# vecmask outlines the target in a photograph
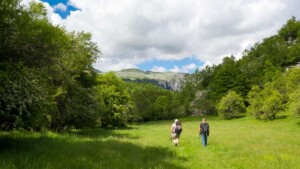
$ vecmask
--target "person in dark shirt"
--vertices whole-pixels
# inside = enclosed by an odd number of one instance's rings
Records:
[[[205,118],[203,118],[201,124],[200,122],[199,131],[199,135],[201,135],[202,143],[202,144],[205,148],[207,145],[207,139],[209,135],[210,130],[209,129],[209,124],[207,123]]]

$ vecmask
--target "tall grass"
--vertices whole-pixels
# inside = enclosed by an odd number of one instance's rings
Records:
[[[197,169],[206,168],[262,168],[266,169],[287,168],[300,168],[299,164],[300,158],[300,119],[294,118],[294,116],[282,115],[276,120],[267,122],[254,120],[250,117],[244,117],[232,120],[221,120],[216,117],[207,117],[211,129],[211,133],[208,139],[208,147],[202,147],[198,132],[198,128],[201,118],[190,118],[182,119],[183,129],[180,140],[179,146],[175,147],[170,139],[170,128],[173,121],[168,121],[150,122],[139,125],[132,125],[131,128],[122,130],[106,130],[100,129],[71,131],[63,134],[51,133],[13,132],[9,133],[3,132],[0,133],[0,169],[39,169],[43,168],[54,169],[62,168],[67,169],[84,169],[101,168],[105,169],[116,168],[124,169],[145,168],[193,168]]]

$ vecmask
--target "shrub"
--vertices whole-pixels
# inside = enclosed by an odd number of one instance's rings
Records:
[[[260,90],[258,86],[253,86],[251,91],[248,94],[248,101],[250,105],[247,109],[247,112],[254,116],[257,119],[261,119],[270,120],[274,119],[277,113],[282,109],[283,105],[283,97],[279,92],[279,91],[273,88],[270,83],[266,83],[264,90]]]
[[[240,112],[244,112],[245,111],[245,107],[243,98],[235,92],[233,91],[229,91],[227,95],[223,97],[222,98],[216,108],[217,108],[218,114],[224,119],[229,119],[233,118],[236,114]]]

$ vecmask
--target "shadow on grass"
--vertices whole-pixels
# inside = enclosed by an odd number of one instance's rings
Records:
[[[166,148],[141,146],[130,143],[115,141],[101,141],[97,140],[91,141],[77,141],[72,140],[72,137],[68,138],[54,138],[47,136],[35,137],[22,137],[0,136],[0,168],[7,168],[38,169],[42,168],[55,169],[59,168],[70,169],[90,169],[105,168],[124,169],[128,168],[132,169],[149,168],[165,168],[180,169],[184,167],[171,163],[172,159],[176,159],[178,165],[187,159],[184,159],[176,156],[175,152],[171,151]]]
[[[238,119],[246,117],[245,115],[237,115],[232,118],[234,119]]]
[[[233,118],[225,119],[221,117],[218,117],[218,120],[227,120],[227,121],[239,119],[246,117],[246,115],[234,115],[236,116],[231,117]]]
[[[289,116],[285,115],[280,115],[282,116],[277,116],[276,115],[275,120],[278,119],[285,119]]]
[[[90,138],[104,138],[108,137],[125,138],[136,139],[139,137],[128,135],[130,134],[122,134],[117,132],[118,130],[107,129],[103,129],[99,128],[100,129],[89,129],[79,130],[69,131],[65,134],[77,136],[79,137]],[[127,130],[129,129],[124,129]],[[122,130],[124,130],[123,128]]]

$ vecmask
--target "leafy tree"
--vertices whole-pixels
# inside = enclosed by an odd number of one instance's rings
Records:
[[[230,57],[226,57],[223,59],[223,63],[217,66],[212,76],[212,79],[209,85],[208,91],[209,93],[208,94],[213,101],[215,103],[219,101],[228,91],[233,90],[242,95],[243,96],[245,96],[248,91],[248,85],[246,79],[246,78],[239,68],[239,66],[235,60],[235,59],[234,55]]]
[[[229,91],[227,95],[223,97],[222,98],[219,103],[218,103],[216,107],[219,115],[223,118],[226,119],[230,119],[232,118],[239,113],[240,113],[245,111],[244,99],[239,95],[237,93],[233,91]]]
[[[283,75],[274,82],[274,85],[277,89],[282,95],[283,99],[283,103],[286,104],[287,109],[286,110],[294,112],[297,115],[299,115],[300,101],[299,103],[300,97],[300,68],[293,68],[288,70],[283,74]]]
[[[199,91],[196,93],[196,97],[194,101],[192,101],[196,104],[194,105],[196,109],[196,110],[200,111],[203,114],[215,114],[216,110],[215,112],[215,106],[213,100],[209,98],[208,92],[206,91]]]
[[[277,90],[272,87],[270,83],[267,83],[264,89],[262,90],[257,86],[253,86],[252,90],[249,92],[248,97],[249,107],[247,108],[247,112],[253,115],[256,119],[273,120],[278,112],[282,109],[282,96]]]
[[[29,8],[22,7],[19,0],[0,1],[0,35],[1,39],[0,48],[0,65],[1,63],[0,75],[3,79],[0,84],[0,88],[1,96],[0,101],[1,105],[1,128],[8,129],[18,128],[33,129],[37,130],[44,126],[54,130],[60,130],[67,129],[71,127],[79,127],[88,126],[94,123],[96,108],[98,107],[93,95],[91,95],[95,77],[92,66],[92,64],[99,56],[100,51],[95,43],[91,42],[91,35],[87,33],[69,33],[63,28],[57,26],[53,26],[47,19],[46,14],[46,10],[41,3],[31,3]]]
[[[265,67],[263,71],[264,75],[264,81],[265,83],[274,81],[275,80],[281,75],[281,68],[279,66],[275,66],[268,60],[265,61],[265,66],[263,67]]]
[[[22,128],[30,130],[39,130],[42,126],[47,127],[47,125],[45,126],[47,122],[45,113],[48,111],[46,109],[49,105],[49,98],[47,94],[46,86],[37,72],[20,65],[16,67],[16,65],[8,65],[4,63],[0,63],[0,97],[0,129],[7,130],[17,129]]]
[[[97,86],[95,87],[97,94],[97,99],[99,103],[100,107],[100,109],[101,115],[100,113],[101,125],[104,127],[108,127],[109,125],[116,126],[124,126],[126,123],[128,119],[129,109],[131,105],[130,98],[124,81],[117,77],[114,73],[110,72],[109,73],[103,74],[99,74],[97,78]]]
[[[133,107],[134,114],[133,121],[143,121],[156,120],[169,119],[183,116],[183,107],[180,101],[180,92],[174,91],[170,91],[154,85],[146,83],[127,82],[127,86],[130,94],[131,99],[134,105]]]
[[[181,90],[180,97],[180,101],[183,106],[184,110],[185,116],[188,116],[192,114],[192,108],[190,103],[195,99],[195,95],[196,91],[195,85],[189,81],[186,81]]]
[[[214,66],[210,67],[211,66],[207,66],[202,70],[197,69],[193,74],[187,74],[185,77],[185,83],[187,84],[191,84],[198,90],[203,90],[207,89],[212,79],[213,74],[216,68],[215,64]]]
[[[286,24],[284,25],[283,26],[278,32],[279,35],[285,39],[285,41],[289,42],[289,44],[292,44],[292,42],[298,39],[300,27],[300,22],[295,19],[297,18],[293,16],[292,18],[288,20]]]

